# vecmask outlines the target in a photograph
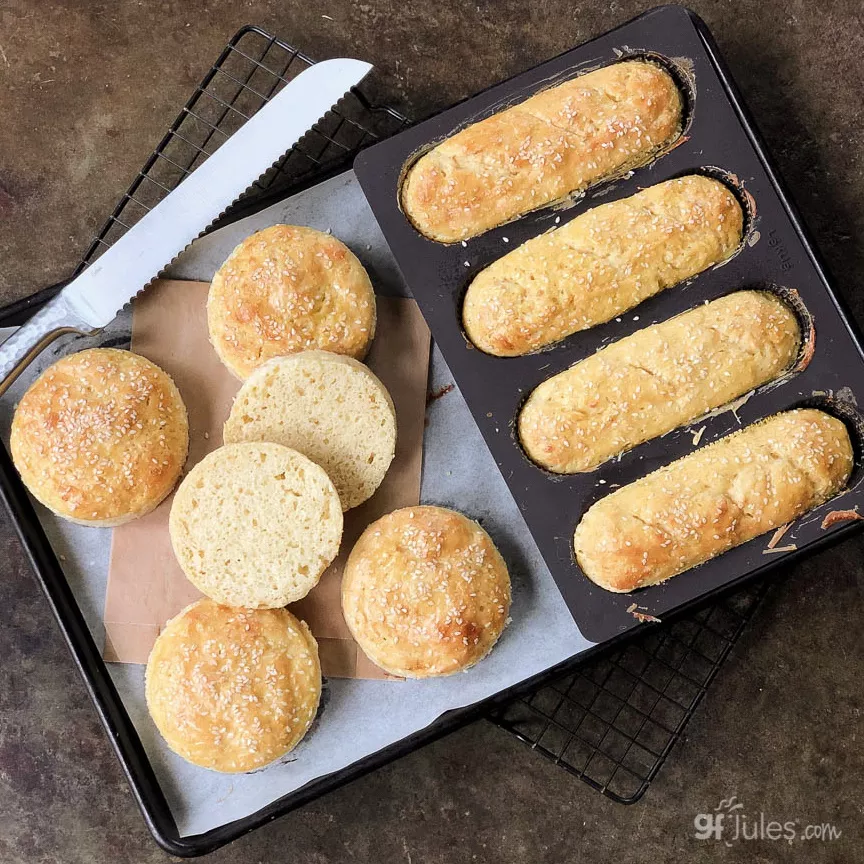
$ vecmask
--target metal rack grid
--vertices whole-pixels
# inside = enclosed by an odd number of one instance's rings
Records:
[[[616,802],[633,803],[643,794],[659,770],[764,594],[763,586],[744,591],[669,626],[660,625],[626,644],[587,662],[577,673],[565,676],[528,697],[494,711],[488,718]],[[199,85],[89,247],[75,274],[90,264],[295,76],[314,62],[303,53],[257,27],[246,26],[234,36]],[[286,195],[342,167],[347,167],[359,150],[408,126],[409,120],[391,108],[374,105],[354,89],[227,212],[225,218],[260,199]]]
[[[661,625],[581,666],[575,673],[563,677],[533,694],[496,710],[490,719],[597,790],[620,803],[635,803],[644,793],[682,733],[704,695],[765,594],[768,583],[763,581],[669,625]]]
[[[194,92],[92,242],[74,274],[81,272],[174,188],[290,81],[314,62],[303,53],[257,27],[247,25],[232,38]],[[359,150],[408,126],[409,120],[389,107],[372,106],[355,88],[308,133],[225,214],[225,219],[252,199],[286,192],[342,165],[348,165]]]

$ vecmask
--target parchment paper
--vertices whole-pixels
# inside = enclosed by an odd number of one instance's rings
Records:
[[[111,675],[144,744],[183,835],[198,833],[251,813],[316,778],[330,774],[425,727],[449,709],[471,705],[591,647],[581,636],[536,548],[457,388],[429,405],[424,446],[421,501],[455,507],[480,520],[496,541],[509,565],[513,582],[512,622],[489,657],[469,672],[438,680],[401,682],[329,679],[324,710],[313,731],[294,753],[294,760],[252,775],[228,776],[195,768],[167,751],[149,719],[143,697],[143,666],[109,663]],[[251,232],[278,222],[303,224],[323,230],[330,228],[363,260],[379,293],[405,294],[401,278],[351,171],[196,242],[169,271],[174,278],[208,280],[236,244]],[[58,521],[42,510],[40,514],[54,548],[62,555],[69,581],[97,639],[102,640],[102,611],[111,531],[83,528]],[[0,432],[7,443],[13,404],[33,376],[32,372],[0,401]],[[433,349],[430,388],[437,389],[453,381],[437,349]],[[124,323],[128,333],[128,317],[113,326],[108,338],[121,339]],[[40,357],[36,372],[69,345]],[[89,343],[76,340],[75,351]]]
[[[389,390],[396,408],[398,435],[396,455],[380,487],[370,500],[346,513],[341,552],[308,597],[291,609],[309,624],[318,641],[323,674],[329,677],[391,678],[369,661],[353,640],[341,613],[341,573],[348,553],[363,530],[383,513],[419,502],[426,391],[430,341],[429,330],[414,300],[387,295],[378,299],[377,334],[366,361]],[[222,443],[222,427],[240,383],[223,365],[209,343],[206,319],[207,282],[160,280],[133,304],[131,347],[171,374],[184,399],[189,414],[190,448],[185,472]],[[152,645],[165,623],[200,595],[184,575],[173,554],[168,530],[171,496],[153,512],[113,531],[105,611],[105,659],[114,662],[146,663]]]

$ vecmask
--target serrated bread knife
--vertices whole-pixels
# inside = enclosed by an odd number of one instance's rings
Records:
[[[334,59],[318,63],[300,73],[159,203],[130,228],[128,232],[0,346],[0,396],[43,348],[64,333],[91,334],[108,324],[149,283],[285,153],[295,145],[337,102],[371,70],[371,64],[352,59]]]

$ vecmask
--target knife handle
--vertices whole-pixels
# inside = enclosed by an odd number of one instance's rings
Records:
[[[45,347],[61,335],[72,333],[89,336],[97,330],[76,315],[62,295],[58,295],[0,345],[0,395],[1,397],[23,371]]]

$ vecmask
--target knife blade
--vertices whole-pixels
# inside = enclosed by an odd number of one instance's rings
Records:
[[[342,58],[319,62],[300,73],[172,191],[127,231],[122,237],[0,346],[0,396],[45,346],[64,333],[92,334],[107,324],[175,258],[307,133],[337,102],[371,70],[371,64],[352,59]]]

